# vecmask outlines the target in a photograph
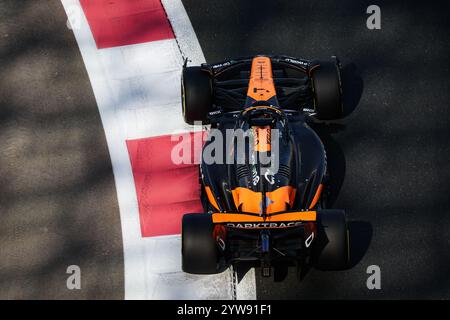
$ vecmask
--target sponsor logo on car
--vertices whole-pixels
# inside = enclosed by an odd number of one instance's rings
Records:
[[[303,222],[299,221],[293,221],[291,222],[272,222],[248,223],[242,222],[244,223],[227,223],[226,225],[227,227],[236,228],[250,229],[261,228],[282,228],[295,227],[299,226],[303,224]]]
[[[285,61],[291,63],[304,66],[307,66],[308,64],[307,62],[293,59],[290,58],[286,58]]]
[[[224,62],[226,63],[217,64],[212,66],[213,70],[214,69],[230,66],[231,64],[231,62]]]

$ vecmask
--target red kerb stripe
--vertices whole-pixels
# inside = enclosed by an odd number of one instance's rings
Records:
[[[128,45],[175,38],[172,29],[160,0],[79,0],[89,24],[98,49]]]
[[[200,143],[194,144],[194,133],[189,133],[184,137],[191,137],[180,141],[171,141],[171,135],[126,141],[132,167],[138,201],[142,236],[146,237],[177,234],[181,233],[181,220],[184,213],[204,212],[200,201],[199,166],[193,163],[194,158],[198,158],[201,151],[201,132],[195,133],[195,137],[200,138]],[[171,158],[172,149],[177,146],[184,150],[190,150],[188,164],[174,164]]]

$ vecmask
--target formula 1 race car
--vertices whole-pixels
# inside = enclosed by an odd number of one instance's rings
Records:
[[[339,61],[334,57],[328,61],[313,61],[283,56],[255,56],[199,66],[184,66],[182,73],[182,112],[186,123],[193,124],[197,121],[211,126],[204,146],[199,172],[202,188],[201,198],[205,213],[189,213],[182,217],[182,268],[184,272],[196,274],[215,274],[242,261],[253,261],[261,268],[263,276],[271,276],[274,264],[285,262],[296,265],[300,268],[306,264],[322,270],[346,269],[349,259],[349,242],[346,218],[343,210],[326,209],[326,197],[322,191],[327,187],[327,158],[323,143],[310,125],[310,121],[339,119],[343,116],[342,95]],[[217,154],[222,154],[226,159],[217,161]]]

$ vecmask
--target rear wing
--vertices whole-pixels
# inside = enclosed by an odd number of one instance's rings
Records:
[[[212,213],[212,222],[215,224],[220,224],[230,228],[253,229],[260,229],[283,228],[297,227],[303,225],[305,222],[310,223],[315,223],[317,220],[317,211],[293,211],[291,212],[283,212],[262,216],[250,213]]]

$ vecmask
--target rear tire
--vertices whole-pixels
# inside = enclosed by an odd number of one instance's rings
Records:
[[[347,268],[349,265],[349,241],[347,224],[344,211],[342,210],[320,210],[318,213],[318,236],[314,244],[312,255],[314,267],[321,270],[341,270]]]
[[[192,67],[184,67],[182,73],[181,85],[182,107],[182,111],[185,123],[194,124],[195,121],[201,121],[206,124],[207,122],[207,114],[211,111],[212,103],[212,89],[211,80],[208,74],[199,67],[197,65]]]
[[[195,274],[214,274],[219,272],[218,261],[218,252],[216,242],[213,238],[213,225],[211,215],[207,214],[187,214],[183,216],[182,223],[182,270],[185,272]]]
[[[329,61],[320,61],[318,67],[313,70],[312,76],[315,104],[316,117],[321,120],[332,120],[341,118],[343,115],[343,108],[341,96],[340,72],[336,60],[331,60]]]

